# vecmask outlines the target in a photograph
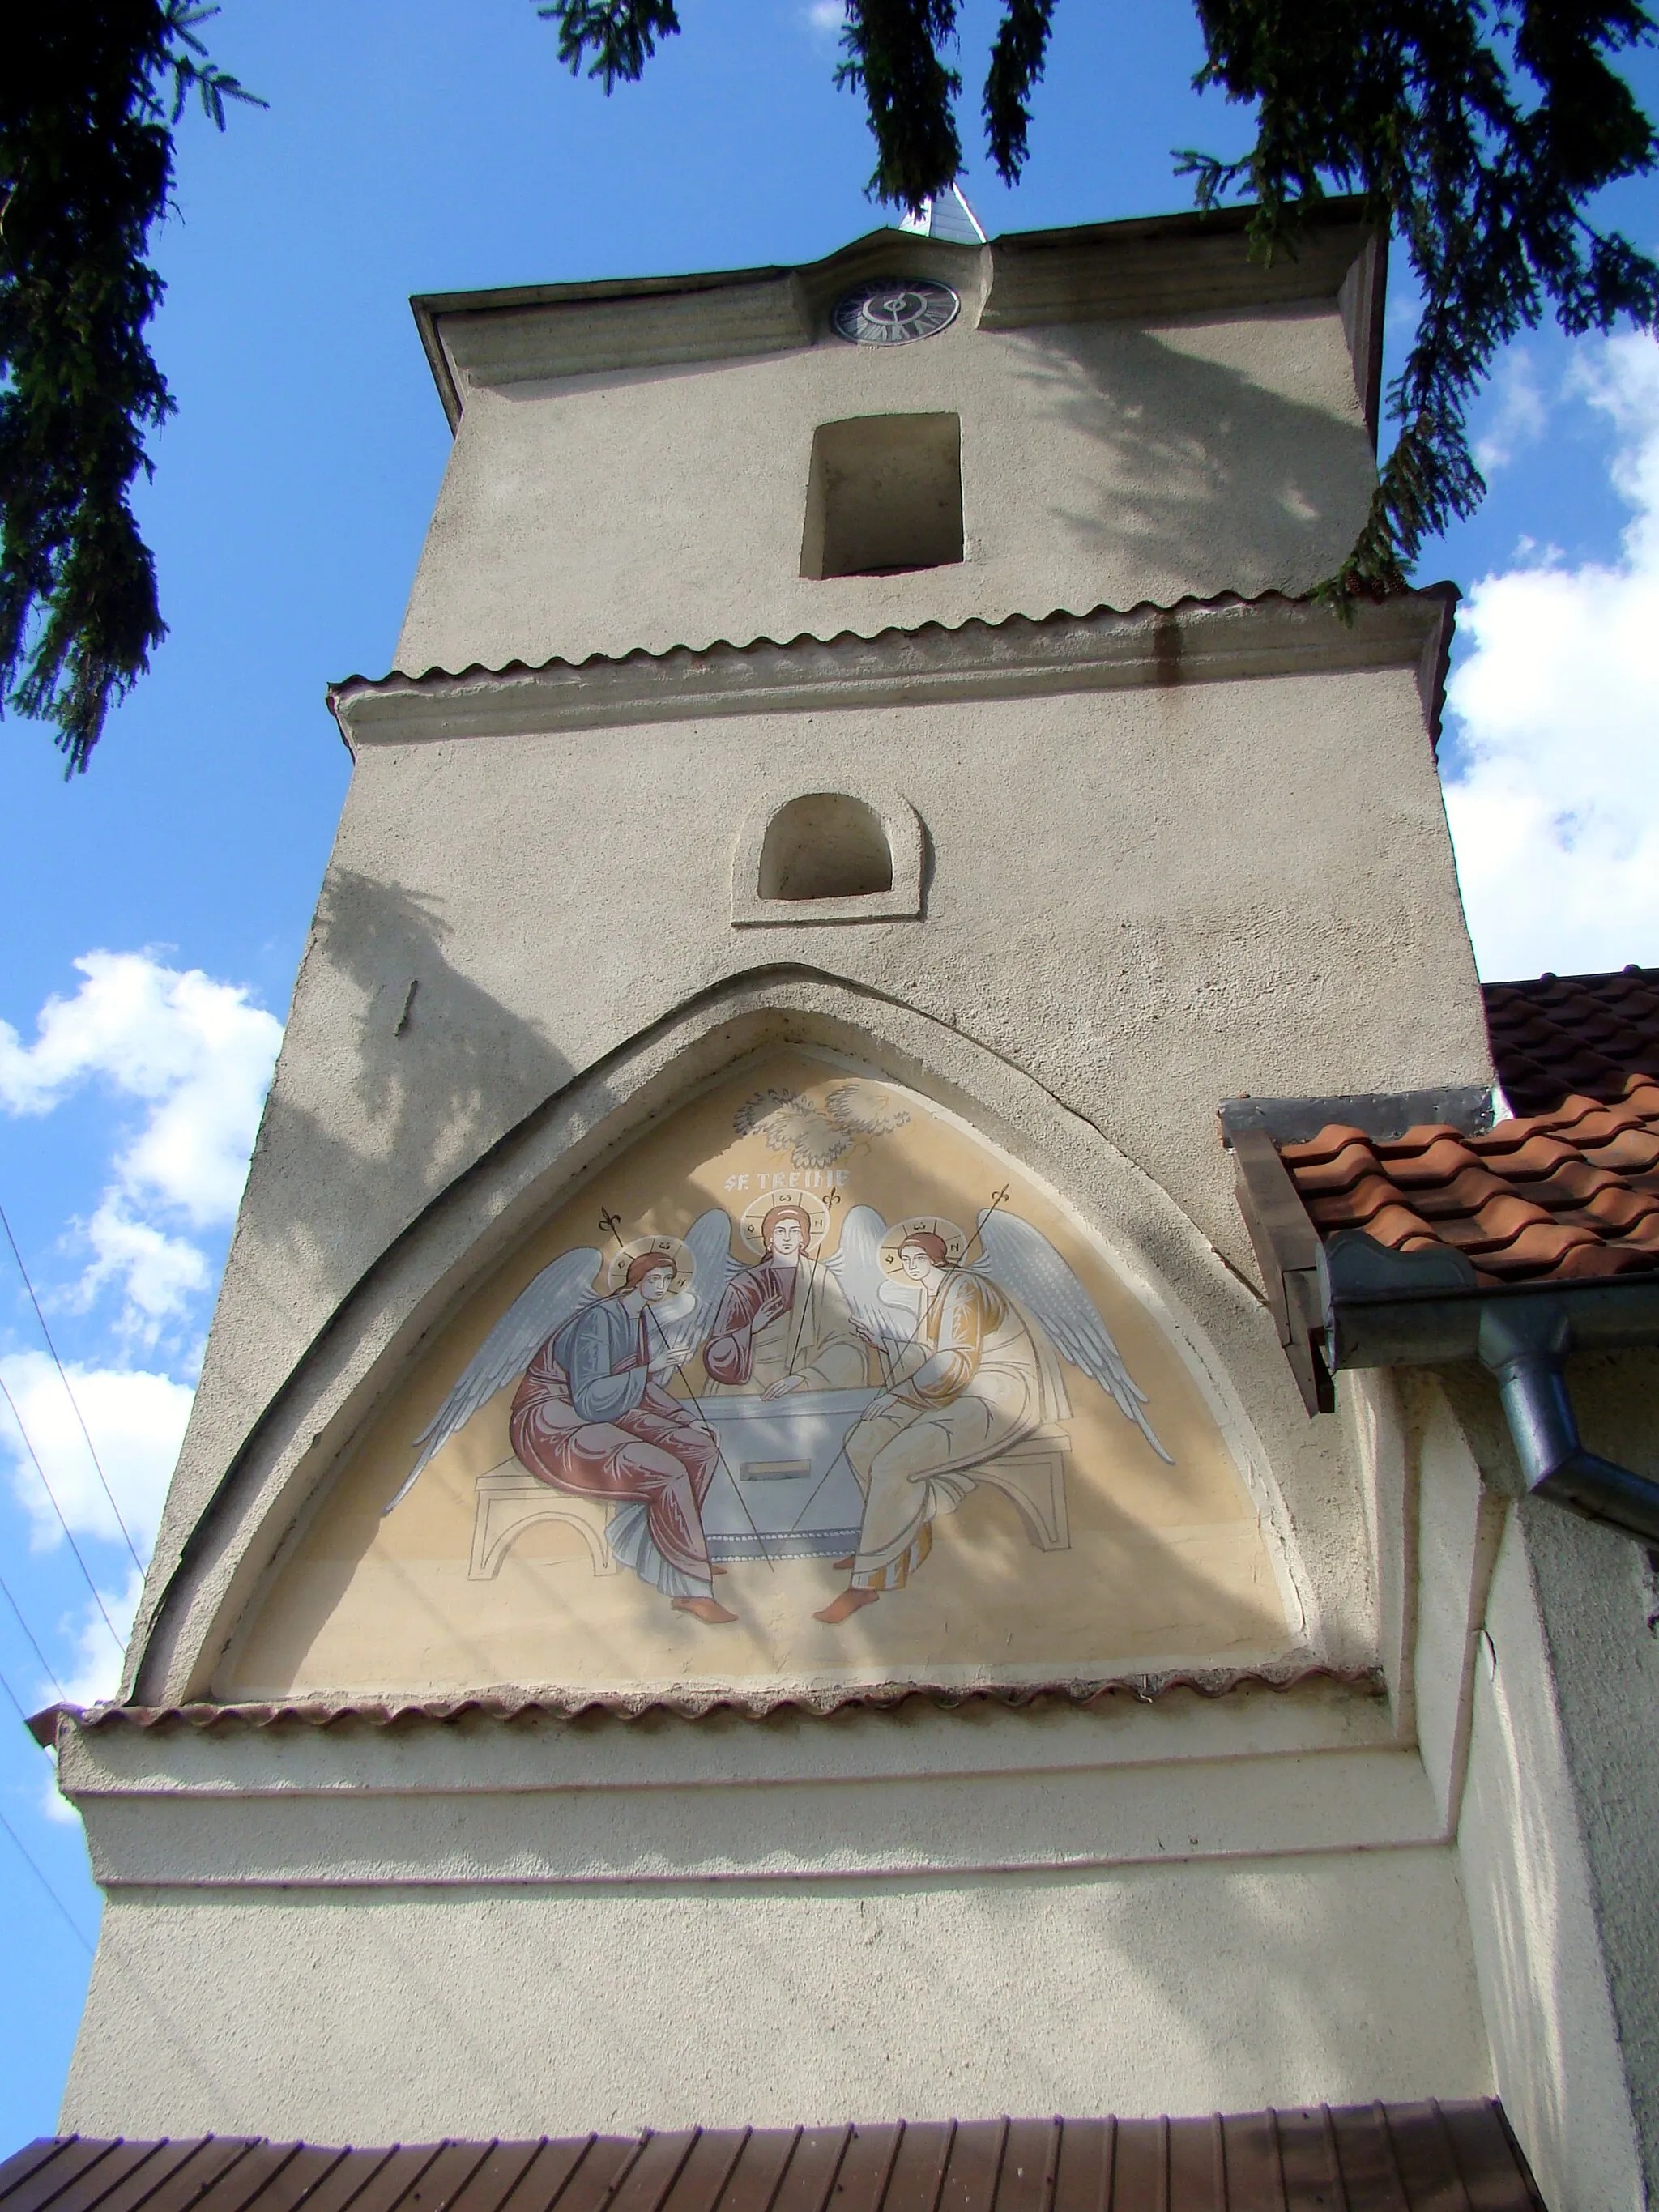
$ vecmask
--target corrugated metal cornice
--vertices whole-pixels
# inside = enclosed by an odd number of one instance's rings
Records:
[[[217,1729],[323,1728],[354,1723],[374,1727],[447,1725],[465,1722],[636,1720],[661,1717],[695,1721],[719,1713],[757,1722],[781,1713],[820,1717],[860,1709],[890,1714],[913,1702],[939,1710],[1027,1709],[1049,1705],[1088,1711],[1125,1701],[1147,1703],[1182,1691],[1211,1699],[1252,1687],[1282,1692],[1314,1681],[1381,1696],[1382,1679],[1374,1669],[1347,1670],[1294,1663],[1281,1668],[1185,1670],[1114,1680],[949,1689],[884,1685],[822,1691],[597,1693],[578,1690],[528,1692],[501,1688],[441,1697],[373,1698],[354,1696],[239,1703],[202,1701],[176,1705],[54,1704],[32,1717],[29,1725],[38,1741],[51,1748],[62,1723],[88,1731],[116,1726],[144,1730],[179,1728],[198,1731]]]
[[[343,679],[326,696],[349,746],[552,732],[671,720],[986,699],[1413,666],[1431,738],[1437,738],[1457,587],[1446,583],[1362,605],[1344,623],[1310,599],[1270,592],[1091,611],[898,629],[771,639],[566,659]]]

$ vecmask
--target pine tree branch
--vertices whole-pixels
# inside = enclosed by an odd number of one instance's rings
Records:
[[[164,636],[153,563],[131,513],[131,490],[150,471],[146,441],[173,412],[173,403],[144,336],[164,287],[146,257],[151,234],[170,205],[174,125],[191,92],[222,129],[226,101],[254,98],[207,58],[197,28],[216,11],[184,0],[54,0],[27,8],[14,25],[0,95],[0,705],[53,724],[69,775],[85,769],[113,704],[131,689]]]

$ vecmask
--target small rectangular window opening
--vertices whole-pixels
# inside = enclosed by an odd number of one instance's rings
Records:
[[[819,425],[814,434],[800,573],[809,578],[890,574],[961,562],[964,557],[960,421],[955,412],[863,416]]]

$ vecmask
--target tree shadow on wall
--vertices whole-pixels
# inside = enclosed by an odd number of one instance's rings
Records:
[[[1026,380],[1037,388],[1040,411],[1061,418],[1111,457],[1109,469],[1079,484],[1077,502],[1051,508],[1054,519],[1083,551],[1127,546],[1138,571],[1169,580],[1161,598],[1220,592],[1303,591],[1339,565],[1364,520],[1375,471],[1369,446],[1353,421],[1261,385],[1239,368],[1199,357],[1155,331],[1107,324],[1054,330],[1025,340]]]
[[[283,1057],[260,1139],[252,1188],[260,1239],[325,1278],[335,1303],[441,1190],[569,1079],[570,1063],[536,1030],[451,961],[452,931],[436,898],[339,867],[326,880],[307,951]]]

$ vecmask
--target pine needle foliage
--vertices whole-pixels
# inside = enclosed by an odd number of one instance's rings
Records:
[[[228,102],[253,97],[209,59],[198,30],[217,10],[184,0],[27,0],[13,21],[0,88],[0,705],[49,722],[71,774],[85,769],[112,704],[131,688],[164,635],[152,557],[137,530],[130,496],[139,472],[151,472],[145,441],[172,414],[174,404],[144,337],[164,286],[146,257],[150,233],[170,204],[174,128],[192,94],[222,130]]]
[[[1655,38],[1655,21],[1636,0],[1194,0],[1207,55],[1194,83],[1255,108],[1256,142],[1245,157],[1230,163],[1195,150],[1177,151],[1178,172],[1193,175],[1200,209],[1249,198],[1249,251],[1263,262],[1295,252],[1312,209],[1331,192],[1360,194],[1368,216],[1402,240],[1421,298],[1418,331],[1388,399],[1398,431],[1357,544],[1316,595],[1338,613],[1401,588],[1425,540],[1474,509],[1486,490],[1468,441],[1468,408],[1503,345],[1551,313],[1567,333],[1659,325],[1659,266],[1620,235],[1595,229],[1586,210],[1603,186],[1655,169],[1659,140],[1613,64],[1620,54]],[[872,196],[915,210],[961,173],[956,0],[848,0],[837,82],[864,94],[876,149]],[[988,149],[997,173],[1012,184],[1026,166],[1032,94],[1045,66],[1055,0],[1004,0],[981,102]],[[664,0],[556,0],[539,11],[559,23],[562,56],[574,72],[590,53],[606,88],[639,76],[657,38],[678,27]]]
[[[1194,0],[1207,50],[1196,82],[1255,109],[1255,144],[1236,162],[1191,150],[1177,156],[1204,210],[1248,197],[1249,251],[1263,261],[1295,252],[1310,213],[1329,192],[1352,192],[1403,242],[1421,298],[1418,331],[1389,398],[1398,429],[1358,541],[1319,593],[1336,611],[1401,587],[1425,540],[1476,507],[1485,489],[1468,442],[1467,410],[1504,344],[1552,313],[1566,332],[1659,325],[1659,266],[1620,234],[1596,229],[1588,210],[1603,186],[1659,166],[1659,140],[1615,66],[1619,55],[1656,37],[1655,20],[1632,0]],[[228,103],[255,97],[209,58],[199,30],[218,10],[197,0],[25,0],[11,32],[0,90],[0,706],[53,724],[69,775],[85,769],[113,704],[134,685],[164,635],[153,560],[137,527],[130,496],[173,403],[144,335],[164,288],[146,255],[171,200],[175,128],[192,97],[221,130]],[[956,0],[848,0],[836,82],[864,98],[876,147],[872,195],[915,210],[961,174]],[[638,79],[660,42],[681,29],[673,0],[537,0],[569,69],[613,87]],[[981,100],[987,145],[996,173],[1012,183],[1027,162],[1031,99],[1047,60],[1055,0],[1004,0]]]

